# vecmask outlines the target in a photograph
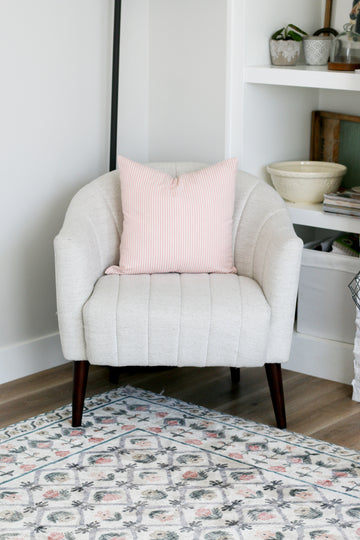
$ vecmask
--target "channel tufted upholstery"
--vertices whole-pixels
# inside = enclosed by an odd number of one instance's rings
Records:
[[[113,171],[89,183],[76,194],[69,206],[62,229],[55,240],[55,258],[58,316],[61,341],[65,358],[75,361],[75,366],[86,363],[116,366],[164,365],[169,366],[229,366],[233,368],[244,366],[279,365],[287,360],[289,355],[302,247],[302,241],[295,235],[284,202],[268,184],[238,170],[233,225],[234,259],[238,274],[192,274],[104,275],[104,269],[118,263],[122,220],[120,189],[118,171]],[[150,165],[174,176],[207,166],[199,163],[159,163]],[[267,370],[270,387],[274,376]],[[75,386],[80,382],[75,378]]]
[[[226,365],[245,366],[263,365],[270,323],[270,308],[259,286],[255,281],[243,276],[216,274],[171,274],[109,276],[101,277],[95,286],[94,292],[86,303],[83,312],[85,338],[89,363],[111,365],[154,366],[158,365],[175,366],[196,366],[200,367]]]

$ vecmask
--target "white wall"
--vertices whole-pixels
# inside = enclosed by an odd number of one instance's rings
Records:
[[[227,0],[151,0],[150,7],[149,137],[149,157],[151,161],[171,160],[206,161],[213,162],[223,158],[225,150],[226,65],[227,25]]]
[[[109,0],[31,0],[0,0],[0,60],[1,70],[0,133],[1,155],[0,164],[3,209],[1,213],[2,278],[0,285],[2,304],[0,319],[0,383],[44,369],[63,362],[57,331],[53,254],[53,239],[60,228],[68,202],[79,187],[106,171],[108,167],[113,2]],[[123,0],[120,71],[118,152],[138,161],[173,159],[215,161],[223,158],[225,151],[227,94],[228,90],[227,35],[228,0]]]
[[[122,0],[121,27],[120,63],[119,76],[119,90],[118,153],[136,161],[143,162],[148,161],[149,155],[149,31],[149,18],[150,0]]]
[[[0,64],[1,68],[0,103],[0,148],[1,210],[0,214],[1,264],[0,296],[1,300],[0,329],[0,383],[63,362],[58,342],[55,298],[53,252],[52,241],[61,225],[66,207],[71,197],[80,186],[106,171],[108,166],[109,110],[111,66],[112,2],[101,0],[0,0]]]
[[[227,90],[227,14],[228,0],[122,0],[122,23],[120,73],[118,145],[118,153],[139,161],[191,160],[213,162],[223,158],[225,153]]]

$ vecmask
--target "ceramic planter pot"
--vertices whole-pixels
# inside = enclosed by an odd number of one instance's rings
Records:
[[[311,65],[326,65],[328,61],[330,54],[331,46],[333,38],[329,36],[307,36],[303,38],[305,60],[306,64]]]
[[[301,48],[301,42],[290,40],[270,40],[270,51],[271,61],[273,65],[282,66],[287,66],[296,65],[298,59],[300,54]]]

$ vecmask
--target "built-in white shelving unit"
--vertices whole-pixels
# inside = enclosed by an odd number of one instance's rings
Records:
[[[233,32],[233,71],[231,79],[233,90],[231,98],[236,105],[233,112],[238,121],[229,122],[231,126],[239,126],[238,130],[233,130],[230,140],[235,150],[237,142],[241,149],[240,162],[243,169],[270,181],[266,173],[266,166],[275,161],[309,159],[311,130],[311,113],[315,110],[326,110],[347,114],[360,115],[360,73],[328,70],[327,66],[315,66],[299,65],[292,67],[270,66],[269,38],[276,29],[292,21],[310,34],[324,26],[325,1],[303,0],[299,3],[277,0],[261,3],[261,17],[258,16],[259,3],[243,1],[231,3],[233,11],[231,21],[243,21]],[[288,367],[294,370],[334,380],[350,383],[353,377],[353,344],[306,335],[295,331]],[[287,207],[292,221],[304,238],[321,236],[321,229],[327,230],[360,233],[360,218],[326,213],[322,209],[322,204],[315,205],[295,204],[288,203]],[[337,0],[333,5],[331,26],[341,31],[349,16],[349,0]]]
[[[360,234],[360,218],[356,217],[324,212],[322,208],[322,203],[318,204],[290,203],[287,203],[288,209],[293,223],[295,224],[327,229],[337,230],[345,232]],[[359,270],[360,268],[360,261],[359,263]]]
[[[353,346],[348,343],[314,337],[299,333],[295,329],[293,339],[292,349],[288,368],[313,375],[327,378],[338,381],[350,383],[353,378]],[[360,234],[360,218],[324,212],[321,204],[287,203],[288,210],[292,221],[295,225],[303,225],[319,229],[327,229]]]
[[[295,329],[291,354],[288,368],[298,371],[343,382],[351,382],[353,375],[353,346],[347,343],[318,338],[299,333]],[[268,85],[283,87],[310,89],[360,92],[360,74],[343,72],[329,71],[326,66],[322,67],[314,67],[301,65],[294,67],[277,67],[269,65],[260,65],[244,67],[244,80],[247,85],[260,85],[264,88]],[[346,232],[360,233],[360,218],[323,212],[322,204],[311,204],[287,203],[290,216],[294,224],[315,228],[320,228]]]
[[[301,65],[289,67],[280,67],[268,65],[263,65],[259,66],[246,66],[244,76],[245,82],[250,83],[284,86],[290,86],[306,88],[310,88],[353,91],[360,91],[360,73],[332,71],[328,70],[326,66],[311,66]]]
[[[333,340],[318,338],[297,332],[295,327],[291,354],[288,367],[293,370],[342,382],[350,383],[353,379],[354,374],[353,367],[353,345]],[[327,229],[360,234],[360,218],[336,214],[327,213],[322,210],[322,203],[317,204],[287,203],[290,216],[294,225],[303,225],[317,229]],[[344,291],[344,294],[349,294],[349,291]]]

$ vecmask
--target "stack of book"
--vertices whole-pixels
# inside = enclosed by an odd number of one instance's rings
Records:
[[[349,190],[339,191],[335,193],[324,194],[324,198],[323,211],[328,212],[350,215],[355,216],[360,216],[360,189],[357,187]]]

